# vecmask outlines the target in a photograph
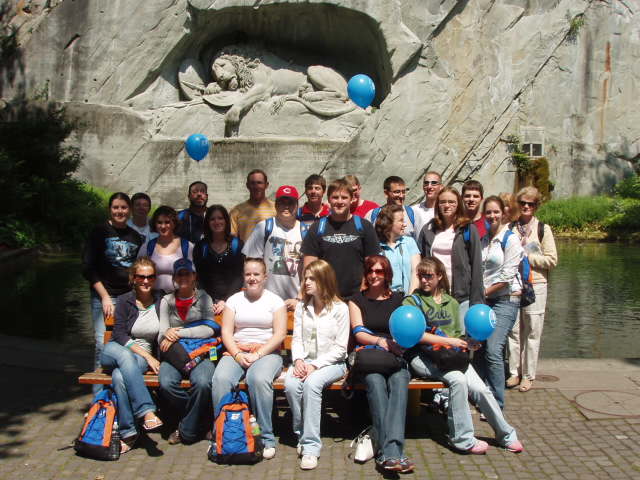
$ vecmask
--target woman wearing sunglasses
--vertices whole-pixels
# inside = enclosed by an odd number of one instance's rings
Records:
[[[138,436],[136,421],[141,421],[144,431],[151,431],[161,427],[163,423],[155,414],[156,407],[146,386],[143,375],[149,368],[157,375],[160,363],[153,354],[156,350],[159,327],[159,309],[161,292],[154,290],[156,278],[156,268],[154,263],[145,256],[136,260],[130,270],[129,278],[133,286],[132,290],[118,297],[115,313],[115,324],[111,341],[105,347],[101,356],[102,366],[106,369],[112,369],[112,380],[114,389],[118,399],[118,425],[121,438],[121,453],[126,453],[131,449]]]
[[[519,238],[531,265],[533,274],[533,286],[535,294],[535,302],[528,306],[520,309],[519,317],[509,335],[509,363],[510,377],[507,381],[507,387],[513,388],[519,385],[519,391],[526,392],[530,390],[535,377],[546,306],[548,276],[550,271],[557,265],[557,252],[554,238],[550,227],[539,221],[535,214],[540,204],[541,196],[539,191],[534,187],[529,186],[520,190],[517,195],[520,216],[517,222],[513,222],[510,227]]]

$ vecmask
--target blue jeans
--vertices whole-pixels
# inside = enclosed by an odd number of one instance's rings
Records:
[[[505,295],[492,299],[487,299],[487,304],[494,310],[496,317],[496,325],[494,331],[481,349],[475,352],[473,364],[481,378],[488,384],[500,407],[504,409],[505,379],[505,349],[508,335],[515,323],[519,307],[520,297],[513,297],[518,299],[511,302],[509,295]]]
[[[411,360],[410,366],[417,376],[440,380],[447,384],[449,389],[449,395],[448,422],[450,443],[457,449],[465,451],[471,448],[475,445],[474,429],[468,399],[475,403],[484,415],[496,434],[496,439],[500,445],[505,446],[517,440],[515,429],[506,422],[502,412],[489,388],[480,378],[471,364],[465,373],[458,371],[442,372],[427,358],[420,354]]]
[[[101,358],[104,347],[104,335],[106,330],[104,322],[104,316],[102,306],[102,300],[95,290],[91,287],[90,292],[90,301],[92,320],[94,327],[95,348],[94,361],[94,368],[97,369],[101,366]],[[94,394],[97,393],[102,389],[102,385],[93,385],[92,389]],[[111,297],[113,304],[116,305],[116,297]]]
[[[213,377],[213,389],[212,394],[214,407],[218,405],[224,395],[230,392],[245,375],[252,409],[261,430],[261,436],[265,449],[276,445],[272,422],[273,396],[273,382],[281,372],[283,363],[280,355],[273,353],[264,356],[257,360],[246,370],[230,356],[224,356],[220,361]]]
[[[387,377],[377,373],[367,374],[364,378],[367,388],[367,397],[371,413],[373,428],[377,446],[376,461],[381,462],[386,460],[399,459],[403,457],[406,411],[410,375],[409,370],[405,367]]]
[[[292,412],[293,423],[293,429],[304,454],[319,457],[322,445],[320,435],[322,393],[325,388],[344,376],[347,366],[343,363],[325,366],[315,371],[304,380],[293,376],[293,366],[288,369],[285,379],[285,393]]]
[[[127,438],[137,434],[135,419],[143,417],[147,412],[156,412],[156,407],[144,382],[143,375],[148,367],[147,361],[141,356],[136,354],[113,340],[106,344],[101,357],[102,366],[108,369],[112,369],[112,385],[117,396],[118,408],[118,421],[119,431],[122,438]]]
[[[209,359],[201,362],[190,371],[189,378],[192,387],[187,391],[179,385],[183,377],[180,371],[167,362],[162,362],[160,366],[159,379],[161,394],[183,415],[178,427],[181,438],[187,443],[191,443],[197,440],[200,434],[210,428],[212,422],[206,421],[212,416],[211,393],[211,379],[215,370],[215,365]]]

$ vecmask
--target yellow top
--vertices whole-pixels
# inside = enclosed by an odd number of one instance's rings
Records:
[[[276,215],[275,206],[274,202],[271,201],[266,198],[256,207],[248,200],[233,207],[230,213],[231,225],[230,224],[232,234],[239,237],[243,242],[247,241],[257,223],[263,220]]]

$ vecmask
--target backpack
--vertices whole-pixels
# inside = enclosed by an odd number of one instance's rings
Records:
[[[412,207],[408,206],[404,206],[405,212],[406,212],[413,227],[415,228],[415,215]],[[373,210],[371,216],[371,222],[374,226],[375,224],[378,216],[382,208],[383,207],[378,207],[374,209]]]
[[[528,256],[525,254],[521,260],[518,267],[518,273],[520,276],[522,282],[521,303],[521,307],[525,307],[534,303],[536,298],[533,286],[533,275]],[[514,233],[509,229],[507,229],[501,242],[501,247],[504,253],[508,239]]]
[[[119,460],[121,445],[116,417],[117,413],[117,396],[110,388],[105,388],[96,395],[86,416],[80,433],[74,443],[74,448],[79,455],[100,460]]]
[[[274,216],[266,219],[265,223],[264,232],[264,245],[266,245],[267,241],[273,230],[274,224]],[[310,226],[299,220],[301,237],[304,240]]]
[[[254,436],[250,420],[251,415],[249,407],[249,402],[247,394],[236,386],[222,398],[220,402],[215,408],[215,418],[214,425],[215,437],[209,448],[208,455],[209,460],[221,464],[255,464],[262,459],[263,444],[259,434]]]
[[[317,236],[323,236],[325,232],[328,219],[328,217],[322,217],[318,222]],[[353,215],[354,224],[358,233],[362,233],[363,231],[362,218],[356,215]]]
[[[188,258],[189,244],[188,239],[180,237],[181,247],[183,258]],[[156,246],[158,237],[156,237],[148,242],[147,247],[147,257],[151,257]]]
[[[232,235],[230,245],[232,255],[235,256],[239,253],[239,238]],[[208,255],[209,251],[209,247],[207,242],[203,240],[201,248],[202,259],[205,259]]]

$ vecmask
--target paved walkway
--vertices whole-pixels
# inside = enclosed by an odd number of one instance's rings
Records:
[[[327,401],[323,420],[324,448],[318,469],[306,473],[299,469],[289,433],[290,418],[284,397],[278,397],[277,431],[280,435],[276,458],[254,466],[226,467],[214,465],[206,459],[207,443],[203,441],[191,446],[169,446],[166,441],[167,432],[152,434],[117,462],[101,462],[77,457],[69,445],[78,432],[90,398],[87,387],[76,385],[76,375],[90,364],[90,352],[86,349],[0,336],[0,479],[39,480],[51,479],[126,480],[132,479],[185,480],[208,478],[225,479],[346,479],[383,477],[374,471],[374,464],[356,465],[349,458],[349,440],[366,421],[363,410],[333,394]],[[542,360],[540,379],[529,393],[508,392],[506,416],[517,429],[526,449],[523,454],[515,455],[494,446],[486,456],[459,455],[445,446],[446,427],[443,418],[423,408],[420,416],[408,421],[406,452],[417,464],[413,478],[456,479],[640,479],[640,362],[633,360],[564,360]],[[476,435],[491,442],[491,428],[475,416]]]

